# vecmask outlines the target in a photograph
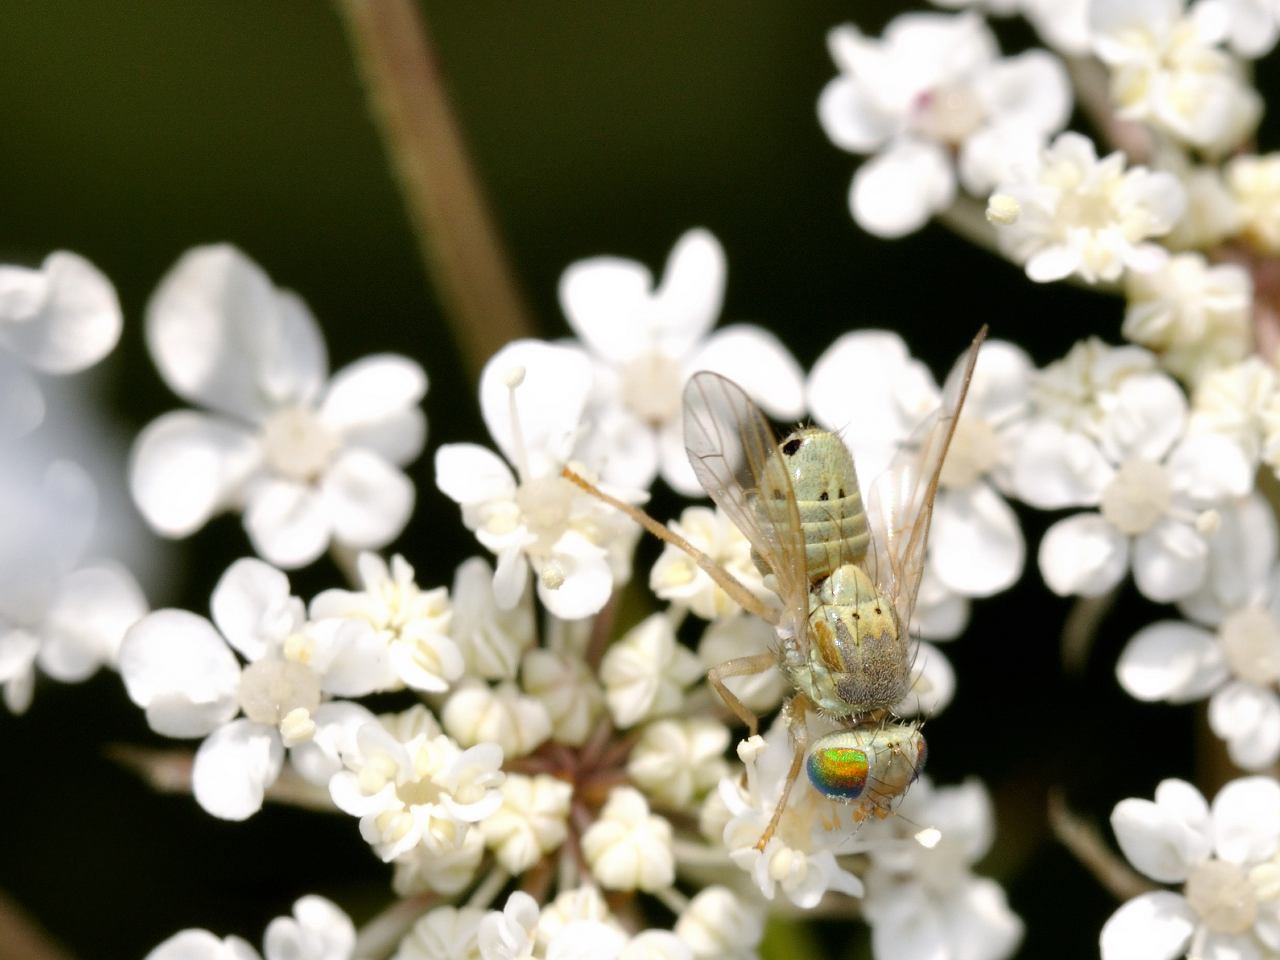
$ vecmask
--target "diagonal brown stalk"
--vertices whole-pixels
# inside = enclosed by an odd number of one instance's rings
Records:
[[[424,18],[414,0],[337,0],[368,94],[372,114],[381,130],[426,266],[473,380],[484,363],[505,342],[533,334],[533,326],[467,151],[441,77]]]

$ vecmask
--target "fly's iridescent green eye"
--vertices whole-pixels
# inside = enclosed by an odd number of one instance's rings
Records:
[[[821,793],[831,799],[846,802],[859,798],[865,787],[869,770],[868,755],[864,750],[851,746],[839,745],[814,749],[807,759],[806,766],[811,783]]]

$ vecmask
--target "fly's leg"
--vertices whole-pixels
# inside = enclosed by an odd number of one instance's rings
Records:
[[[779,615],[753,594],[738,580],[711,557],[640,509],[608,494],[566,466],[560,475],[587,493],[625,514],[647,531],[664,542],[670,543],[687,554],[722,589],[745,610],[776,626]]]
[[[709,682],[726,705],[748,728],[750,737],[758,733],[758,717],[732,691],[724,681],[731,677],[754,675],[762,672],[778,664],[774,653],[764,652],[758,654],[731,659],[709,669],[707,677]]]
[[[803,693],[796,693],[783,709],[794,746],[793,758],[780,796],[768,824],[754,847],[762,852],[776,831],[778,824],[787,805],[791,791],[801,772],[808,745],[808,733],[805,718],[809,704],[808,699]]]

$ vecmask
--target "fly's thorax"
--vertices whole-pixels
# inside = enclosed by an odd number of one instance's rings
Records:
[[[812,696],[820,708],[836,717],[860,716],[897,705],[908,692],[911,662],[907,633],[902,629],[892,602],[880,594],[868,574],[858,565],[846,564],[837,568],[810,596],[808,671],[811,677]]]
[[[866,724],[823,736],[812,745],[806,757],[805,765],[811,784],[824,796],[837,802],[858,804],[853,813],[854,820],[863,820],[869,815],[885,818],[922,771],[927,755],[925,740],[918,725],[886,724]]]
[[[865,555],[870,537],[853,460],[841,437],[828,431],[810,427],[797,429],[782,441],[766,466],[758,495],[757,505],[774,525],[790,522],[786,506],[784,475],[793,492],[806,546],[807,569],[811,582],[817,584],[841,564],[860,562]]]

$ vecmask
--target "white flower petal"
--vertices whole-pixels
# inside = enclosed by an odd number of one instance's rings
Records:
[[[355,946],[356,934],[354,925],[347,914],[330,901],[317,895],[303,896],[294,904],[293,917],[277,917],[269,924],[264,935],[264,949],[266,960],[351,960]]]
[[[1170,453],[1166,465],[1174,491],[1182,494],[1198,504],[1218,503],[1226,499],[1246,496],[1253,488],[1254,467],[1240,446],[1224,435],[1213,433],[1204,433],[1185,437]]]
[[[1117,804],[1111,815],[1111,823],[1119,845],[1128,860],[1141,872],[1160,882],[1177,883],[1186,880],[1190,868],[1207,858],[1211,851],[1211,838],[1204,832],[1188,824],[1178,811],[1163,804],[1131,797]]]
[[[321,480],[321,490],[336,540],[346,546],[358,549],[376,549],[386,545],[402,532],[412,513],[415,500],[415,487],[407,475],[370,450],[350,449],[339,456]]]
[[[836,146],[853,153],[871,153],[887,140],[893,131],[894,118],[881,111],[859,82],[851,77],[842,75],[834,78],[825,86],[819,97],[817,109],[819,121],[827,135]]]
[[[725,254],[718,240],[707,229],[695,228],[684,233],[677,241],[666,263],[662,280],[655,292],[648,319],[649,332],[660,352],[675,357],[686,356],[714,324],[721,310],[727,268]]]
[[[254,558],[243,558],[234,562],[219,579],[212,594],[210,607],[213,621],[228,643],[249,661],[256,661],[265,655],[272,644],[281,642],[297,625],[289,616],[290,585],[286,575],[270,565]]]
[[[6,352],[0,350],[0,440],[10,440],[25,436],[41,424],[45,414],[45,401],[38,383],[14,357]]]
[[[261,960],[260,955],[246,942],[237,937],[219,938],[210,932],[202,929],[186,929],[168,938],[149,952],[143,960]]]
[[[1009,907],[1004,891],[998,883],[987,878],[973,878],[965,881],[961,889],[942,899],[942,915],[948,945],[952,947],[954,960],[1003,960],[1013,953],[1023,936],[1023,922]]]
[[[1280,699],[1274,691],[1243,682],[1232,682],[1223,687],[1211,698],[1209,706],[1209,724],[1216,734],[1227,742],[1228,752],[1235,763],[1247,770],[1263,770],[1280,758]]]
[[[1197,925],[1196,916],[1182,896],[1166,891],[1156,891],[1140,895],[1122,905],[1103,926],[1100,943],[1102,960],[1170,960],[1183,955]]]
[[[1131,458],[1160,461],[1182,434],[1186,423],[1187,401],[1181,388],[1166,374],[1152,371],[1135,373],[1125,378],[1115,391],[1114,404],[1106,411],[1100,443],[1103,452],[1113,463],[1120,464]]]
[[[1028,503],[1042,509],[1055,509],[1072,506],[1086,506],[1098,503],[1102,490],[1115,472],[1096,445],[1081,433],[1066,430],[1058,424],[1040,419],[1032,423],[1022,434],[1015,458],[1012,474],[1012,485],[1018,497]]]
[[[1054,592],[1063,595],[1097,596],[1104,593],[1121,581],[1127,569],[1129,552],[1127,539],[1097,513],[1082,513],[1057,522],[1046,533],[1039,550],[1039,564],[1046,583]]]
[[[1122,687],[1135,698],[1146,701],[1166,700],[1176,703],[1190,702],[1206,696],[1227,678],[1227,670],[1221,651],[1212,634],[1197,625],[1175,621],[1164,621],[1145,627],[1133,636],[1120,655],[1116,669],[1118,679]]]
[[[1167,518],[1135,539],[1133,551],[1133,572],[1136,585],[1145,596],[1157,602],[1170,602],[1190,594],[1203,583],[1208,565],[1208,545],[1203,536],[1187,523]]]
[[[929,544],[931,564],[940,581],[959,594],[971,597],[989,596],[1011,586],[1021,574],[1025,560],[1025,543],[1017,517],[1004,499],[986,484],[981,482],[964,489],[949,489],[941,491],[936,499]]]
[[[248,493],[243,523],[256,552],[272,564],[285,569],[291,569],[306,565],[321,556],[329,543],[332,521],[327,512],[326,500],[318,491],[304,484],[279,479],[268,479],[258,482]]]
[[[513,498],[516,490],[515,479],[504,461],[490,450],[474,444],[446,444],[437,449],[435,457],[435,477],[438,488],[456,502],[462,504],[481,503],[492,500]]]
[[[84,679],[101,665],[115,664],[125,632],[147,612],[147,603],[136,581],[125,568],[117,564],[106,563],[79,569],[64,578],[46,616],[44,627],[44,642],[40,651],[40,665],[47,674],[63,682],[73,682]]]
[[[649,331],[640,319],[652,293],[653,277],[648,268],[632,260],[605,256],[574,262],[563,272],[559,285],[560,304],[572,329],[596,355],[621,365],[639,354],[648,344]]]
[[[199,529],[216,513],[235,504],[246,481],[259,462],[260,454],[255,437],[230,421],[189,411],[180,411],[164,415],[148,425],[137,438],[131,455],[129,484],[134,501],[151,527],[167,537],[185,537]]]
[[[539,576],[538,581],[538,596],[551,614],[564,620],[577,620],[600,612],[612,593],[613,579],[606,552],[587,542],[580,534],[569,533],[562,537],[558,547],[570,541],[577,545],[573,554],[555,554],[565,579],[553,590]],[[498,584],[495,579],[495,595]]]
[[[337,371],[330,382],[319,408],[319,416],[326,427],[346,437],[372,430],[418,406],[427,392],[427,376],[421,366],[408,358],[391,354],[382,354],[365,357]]]
[[[327,355],[319,329],[304,304],[294,296],[277,291],[261,268],[237,249],[228,245],[214,245],[188,250],[165,277],[147,307],[146,327],[147,343],[162,377],[174,392],[188,401],[255,423],[277,406],[308,402],[317,396],[327,377]]]
[[[742,324],[721,329],[709,337],[687,365],[690,371],[711,370],[722,374],[737,383],[768,413],[777,419],[796,420],[804,412],[804,375],[798,363],[784,345],[772,334],[758,327]]]
[[[1237,779],[1224,786],[1215,797],[1212,807],[1215,852],[1220,858],[1238,864],[1257,864],[1270,859],[1280,847],[1280,784],[1270,777],[1258,776]]]
[[[119,338],[122,326],[122,314],[115,290],[109,280],[87,260],[72,252],[58,251],[49,255],[41,266],[47,284],[44,298],[37,313],[16,324],[6,326],[0,317],[0,340],[32,366],[45,372],[58,374],[74,372],[95,364],[113,349]]]
[[[956,684],[954,669],[945,655],[940,649],[927,642],[920,642],[917,647],[913,667],[912,686],[904,700],[892,710],[894,714],[900,716],[921,716],[927,718],[937,716],[951,701],[954,695]]]
[[[192,788],[195,799],[205,811],[224,820],[244,820],[261,809],[266,790],[278,777],[283,762],[284,750],[279,736],[274,728],[241,717],[217,729],[202,743],[195,756],[192,772]]]
[[[148,711],[148,721],[157,732],[171,737],[197,737],[205,735],[237,714],[240,667],[228,646],[208,620],[182,610],[160,610],[146,616],[127,631],[120,652],[120,672],[130,699]]]
[[[864,229],[878,236],[889,238],[901,237],[922,227],[933,214],[949,206],[955,194],[955,176],[950,160],[939,146],[903,139],[863,164],[855,175],[850,195],[850,205],[855,221]]]
[[[571,451],[593,381],[592,364],[587,355],[578,348],[522,339],[506,345],[487,362],[481,376],[480,399],[483,418],[496,443],[508,461],[516,465],[522,477],[543,475],[558,468]],[[509,384],[517,373],[519,382],[513,390]],[[516,443],[517,428],[523,442]]]

